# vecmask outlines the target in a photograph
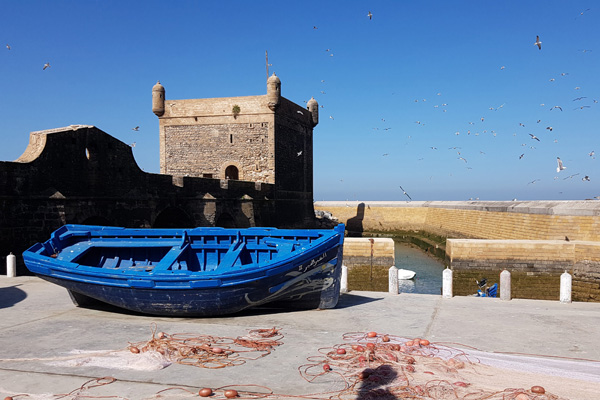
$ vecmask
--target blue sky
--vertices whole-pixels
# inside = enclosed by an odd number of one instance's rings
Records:
[[[0,160],[12,161],[24,153],[30,132],[76,124],[94,125],[126,143],[136,143],[133,152],[140,167],[148,172],[159,172],[158,120],[151,110],[151,89],[158,79],[166,88],[166,99],[185,99],[266,94],[265,50],[269,52],[270,71],[281,77],[283,96],[301,105],[313,95],[320,105],[320,123],[314,130],[314,200],[408,200],[400,186],[415,200],[577,200],[600,196],[600,9],[596,1],[332,1],[314,2],[248,1],[1,1],[0,39]],[[566,169],[556,173],[558,156]],[[540,35],[542,50],[533,44]]]

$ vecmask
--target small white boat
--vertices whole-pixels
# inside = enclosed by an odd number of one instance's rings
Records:
[[[402,269],[398,269],[398,279],[403,280],[409,280],[414,278],[416,274],[416,272],[410,270]]]

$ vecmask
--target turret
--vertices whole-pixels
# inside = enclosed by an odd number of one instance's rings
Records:
[[[165,111],[165,89],[158,80],[157,83],[153,86],[152,91],[152,111],[159,117],[163,115]]]
[[[319,121],[319,107],[318,102],[313,98],[315,97],[311,97],[307,104],[307,108],[309,111],[311,115],[311,122],[313,127],[317,125]]]
[[[279,106],[281,95],[281,82],[279,78],[273,72],[273,75],[267,79],[267,99],[269,108],[274,111]]]

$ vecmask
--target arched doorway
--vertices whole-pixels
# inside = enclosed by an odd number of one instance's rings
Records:
[[[235,222],[232,216],[228,213],[222,213],[218,218],[215,223],[216,228],[217,227],[228,228],[235,228],[236,226]]]
[[[233,165],[229,165],[225,170],[225,178],[228,179],[235,180],[239,180],[239,171],[237,167]]]
[[[195,226],[193,221],[185,212],[180,209],[176,207],[167,207],[157,216],[154,222],[154,228],[191,228]]]

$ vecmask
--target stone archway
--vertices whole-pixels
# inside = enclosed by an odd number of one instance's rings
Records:
[[[239,180],[239,172],[238,168],[234,165],[230,165],[226,167],[225,172],[225,179],[238,180]]]
[[[191,228],[195,227],[193,219],[187,215],[184,211],[177,207],[169,206],[160,212],[157,216],[152,227],[157,228]]]
[[[225,212],[226,213],[221,213],[218,218],[215,222],[215,226],[217,227],[228,228],[235,228],[236,226],[234,219],[230,214]]]

